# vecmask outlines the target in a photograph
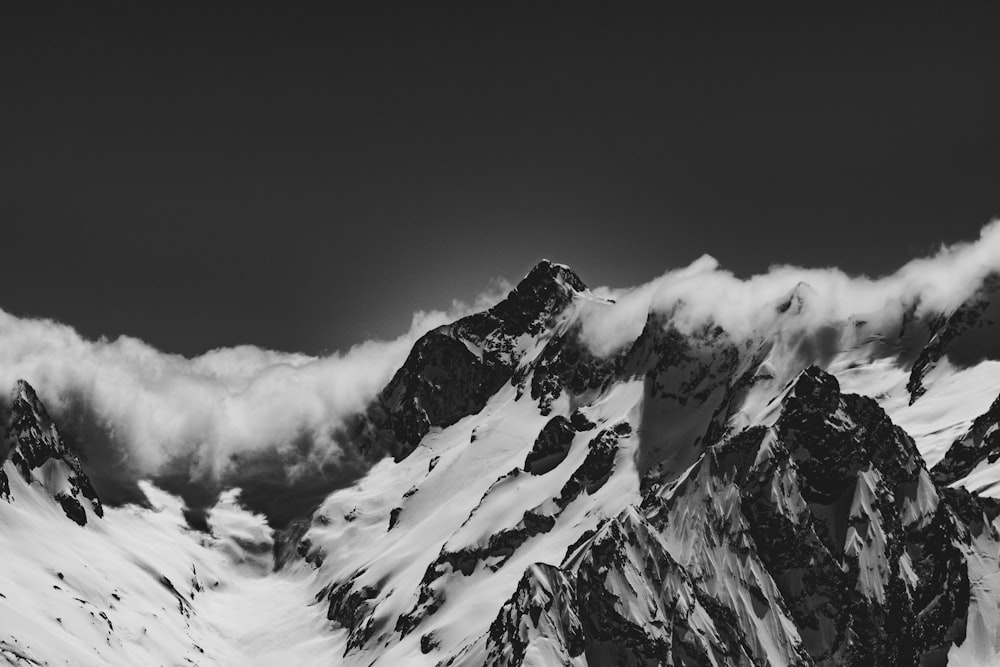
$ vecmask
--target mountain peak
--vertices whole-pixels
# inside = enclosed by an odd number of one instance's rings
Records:
[[[524,333],[537,334],[551,318],[557,315],[579,294],[588,291],[586,285],[569,267],[546,260],[542,260],[534,266],[506,297],[489,311],[490,315],[498,319],[502,326],[515,336]]]
[[[32,385],[23,379],[18,379],[15,383],[14,387],[10,394],[12,407],[21,403],[22,408],[27,408],[38,415],[43,421],[51,421],[48,413],[41,401]]]
[[[26,380],[18,380],[13,390],[9,411],[4,420],[4,454],[0,459],[0,466],[9,460],[27,484],[40,483],[61,506],[68,517],[81,525],[87,524],[87,513],[80,499],[87,499],[97,516],[103,516],[103,507],[73,447],[64,439],[33,388]],[[0,467],[0,489],[5,496],[11,496],[10,482],[5,471]]]
[[[788,313],[792,315],[796,315],[801,313],[807,308],[810,301],[818,295],[817,291],[805,281],[799,281],[776,308],[778,313]]]
[[[515,290],[532,290],[536,287],[554,283],[577,292],[584,292],[588,288],[580,278],[569,266],[551,261],[547,259],[542,259],[532,268],[518,284]]]
[[[513,376],[524,354],[522,337],[537,337],[550,327],[576,296],[586,291],[587,287],[569,267],[542,259],[503,300],[486,311],[473,314],[429,332],[417,341],[406,361],[383,390],[351,428],[362,452],[378,454],[389,450],[399,460],[408,456],[431,427],[445,427],[482,409],[490,397]]]
[[[812,404],[814,406],[824,406],[829,411],[833,410],[840,395],[840,385],[836,378],[815,365],[811,365],[801,371],[793,381],[793,385],[789,397],[793,397]]]

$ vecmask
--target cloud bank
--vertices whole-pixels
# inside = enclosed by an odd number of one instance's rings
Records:
[[[293,518],[303,502],[312,502],[363,474],[369,463],[336,439],[347,419],[364,409],[402,363],[415,341],[428,330],[494,304],[510,289],[509,283],[498,282],[472,305],[455,303],[449,311],[417,312],[408,331],[393,340],[363,342],[342,353],[319,357],[261,349],[249,345],[213,350],[193,359],[162,352],[135,338],[87,340],[70,327],[48,320],[20,318],[0,310],[0,388],[12,387],[19,377],[30,381],[49,408],[79,439],[107,494],[122,480],[133,486],[141,477],[175,483],[191,504],[208,503],[220,488],[237,485],[262,508],[281,507],[281,518]],[[866,334],[897,328],[904,317],[951,311],[970,296],[990,272],[1000,272],[1000,220],[986,225],[976,241],[943,246],[931,256],[911,261],[893,273],[879,277],[851,276],[835,268],[817,269],[781,265],[746,279],[732,275],[708,255],[635,288],[595,288],[594,293],[617,301],[612,306],[582,299],[578,304],[583,336],[594,352],[607,356],[638,337],[650,313],[670,313],[672,325],[692,330],[711,320],[737,338],[764,333],[785,346],[814,350],[816,341],[852,331],[844,322],[866,320]],[[781,318],[779,306],[791,300],[797,305],[796,318]]]
[[[765,273],[743,279],[721,268],[716,260],[706,254],[687,267],[671,271],[643,285],[626,289],[597,288],[594,293],[617,301],[611,307],[588,303],[581,305],[582,335],[596,354],[609,355],[637,338],[651,312],[670,313],[672,324],[682,329],[693,329],[709,321],[719,324],[737,339],[770,330],[783,324],[814,331],[860,318],[869,323],[868,331],[897,326],[907,312],[918,318],[929,314],[950,312],[971,296],[990,272],[1000,272],[1000,219],[983,227],[978,240],[943,246],[930,257],[912,260],[893,273],[880,277],[851,276],[836,268],[810,269],[785,265],[773,266]],[[801,313],[794,320],[778,317],[777,307],[788,300],[793,295],[803,304]]]
[[[88,341],[71,327],[48,320],[21,318],[0,310],[0,387],[11,388],[22,377],[34,386],[49,410],[76,435],[97,474],[132,480],[164,475],[216,488],[222,482],[244,483],[264,466],[278,469],[279,482],[292,482],[312,476],[335,477],[346,467],[356,472],[366,467],[356,453],[348,451],[333,436],[348,417],[364,409],[404,360],[414,342],[425,332],[496,302],[510,286],[499,281],[473,304],[454,303],[448,311],[416,312],[408,331],[393,340],[371,340],[323,358],[273,351],[248,345],[213,350],[194,358],[165,353],[131,336]],[[274,479],[274,469],[265,473]]]

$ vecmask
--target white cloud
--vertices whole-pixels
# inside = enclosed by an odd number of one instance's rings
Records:
[[[332,436],[348,417],[364,409],[404,360],[416,338],[432,328],[494,304],[511,286],[499,281],[472,305],[456,303],[449,310],[415,314],[409,331],[391,341],[366,341],[344,352],[321,358],[244,346],[214,350],[192,359],[160,351],[135,338],[87,340],[68,326],[47,320],[20,318],[0,310],[0,387],[11,387],[19,377],[28,380],[55,414],[82,406],[113,441],[117,467],[137,476],[155,476],[182,462],[190,476],[212,482],[226,478],[247,457],[281,461],[290,476],[310,467],[314,472],[358,465],[356,453],[343,451]],[[850,276],[839,270],[775,266],[765,273],[744,279],[732,275],[709,256],[636,287],[626,289],[596,288],[594,293],[617,300],[612,307],[586,302],[579,305],[585,338],[596,353],[608,354],[635,340],[651,311],[672,312],[676,326],[693,327],[711,319],[737,338],[768,330],[792,346],[826,326],[860,316],[879,326],[897,322],[907,308],[914,307],[918,314],[951,310],[968,297],[989,271],[1000,271],[1000,220],[986,226],[977,241],[943,247],[931,257],[912,261],[893,273],[879,278]],[[797,318],[777,318],[776,308],[799,285],[806,307]]]
[[[343,453],[331,434],[349,416],[362,410],[401,365],[416,339],[431,329],[495,302],[500,283],[470,306],[455,302],[450,310],[415,313],[409,330],[394,340],[364,342],[344,352],[320,358],[261,349],[249,345],[213,350],[192,359],[160,351],[137,339],[125,336],[112,340],[87,340],[70,327],[48,320],[20,318],[0,310],[0,387],[10,388],[22,377],[34,386],[49,410],[57,415],[82,402],[84,408],[120,449],[121,467],[138,476],[154,476],[179,459],[190,463],[192,477],[216,480],[226,476],[235,457],[278,452],[299,446],[304,435],[311,447],[286,458],[294,477],[295,466],[334,464]]]
[[[931,257],[913,260],[891,274],[881,277],[851,276],[836,268],[812,269],[790,266],[774,266],[765,273],[742,279],[719,267],[714,259],[705,255],[686,268],[671,271],[639,287],[621,290],[602,288],[593,291],[618,302],[610,307],[586,303],[582,306],[583,336],[595,353],[606,355],[624,347],[638,336],[650,312],[671,312],[675,326],[691,328],[711,320],[739,338],[777,326],[793,326],[807,332],[861,317],[878,327],[898,323],[907,308],[914,307],[918,316],[931,312],[949,312],[969,297],[989,272],[1000,271],[1000,219],[985,226],[976,241],[944,246]],[[793,320],[777,317],[776,307],[801,283],[806,283],[799,290],[807,304],[801,315]]]

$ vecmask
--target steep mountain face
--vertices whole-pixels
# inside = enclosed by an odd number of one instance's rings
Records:
[[[19,381],[13,392],[4,428],[3,449],[0,453],[0,495],[11,500],[10,483],[2,464],[8,460],[26,482],[39,484],[46,488],[60,504],[67,517],[82,525],[86,525],[88,516],[103,517],[103,507],[84,470],[77,452],[61,435],[31,386],[26,381]]]
[[[373,657],[390,662],[434,655],[441,664],[932,664],[960,655],[994,656],[991,642],[967,629],[978,628],[994,594],[979,578],[984,563],[995,563],[998,549],[993,502],[933,483],[916,443],[871,398],[841,392],[837,379],[809,362],[892,378],[893,388],[882,397],[894,406],[900,396],[910,406],[909,371],[902,343],[864,333],[863,322],[844,325],[861,331],[850,348],[782,339],[789,323],[809,314],[810,288],[801,285],[774,307],[775,327],[741,342],[712,322],[682,330],[669,313],[652,313],[637,340],[606,359],[590,353],[570,313],[517,361],[518,367],[475,417],[425,437],[411,459],[368,476],[374,489],[407,484],[384,511],[370,492],[344,491],[331,497],[308,532],[312,553],[322,553],[334,581],[329,590],[329,618],[351,632],[345,660]],[[462,614],[503,588],[511,592],[489,624]],[[385,537],[356,525],[362,514],[390,515]],[[344,553],[346,540],[379,544],[378,554]],[[467,470],[509,469],[489,484]]]
[[[240,507],[233,491],[208,513],[203,533],[187,528],[180,504],[148,485],[159,511],[110,507],[104,521],[77,526],[61,517],[61,539],[93,549],[106,544],[110,566],[96,566],[99,583],[77,597],[136,634],[154,614],[174,633],[153,651],[142,641],[97,642],[82,626],[46,625],[72,637],[81,664],[144,664],[149,661],[206,664],[266,664],[277,655],[296,664],[508,666],[521,665],[987,665],[1000,663],[1000,573],[998,409],[1000,366],[991,350],[993,279],[955,313],[906,314],[901,322],[873,324],[864,316],[815,328],[817,292],[803,282],[770,306],[752,332],[729,330],[711,319],[692,320],[681,305],[651,312],[637,337],[608,355],[591,350],[582,316],[597,317],[615,305],[592,294],[569,268],[543,261],[497,306],[426,334],[373,403],[342,435],[375,461],[363,480],[337,492],[278,540]],[[14,504],[0,504],[0,535],[28,535],[29,514],[12,514],[21,504],[63,506],[53,477],[18,462],[42,460],[64,464],[87,512],[85,473],[32,393],[13,401],[10,454],[5,460]],[[120,531],[123,525],[160,545],[174,539],[180,548],[149,554],[130,542],[109,543],[102,531]],[[35,636],[30,648],[0,636],[0,654],[56,661]],[[30,614],[65,614],[66,601],[48,599]],[[52,577],[17,561],[17,582]],[[107,597],[123,587],[131,591],[128,601]],[[0,574],[0,596],[15,585]],[[32,587],[16,588],[22,607]]]
[[[987,276],[973,295],[953,312],[939,314],[929,322],[930,337],[912,366],[907,388],[910,393],[910,403],[915,402],[926,393],[925,380],[941,359],[947,356],[959,363],[967,364],[989,359],[1000,359],[1000,345],[997,341],[995,326],[1000,320],[1000,275],[994,273]]]
[[[932,475],[935,481],[942,484],[951,484],[963,480],[981,464],[991,465],[1000,459],[1000,396],[997,397],[986,412],[978,416],[964,435],[953,443],[942,460],[932,470]]]
[[[352,437],[363,451],[379,456],[388,452],[399,460],[408,456],[432,427],[446,427],[467,416],[479,412],[494,393],[509,380],[532,343],[585,287],[578,277],[564,266],[542,261],[530,272],[505,299],[489,310],[466,317],[452,324],[437,328],[419,339],[403,365],[363,415],[352,426]]]
[[[526,664],[635,665],[658,664],[855,664],[910,665],[944,661],[951,646],[965,642],[971,595],[995,599],[996,593],[980,581],[970,581],[969,552],[981,559],[996,558],[997,535],[979,502],[969,494],[935,488],[911,439],[869,398],[841,394],[835,379],[814,367],[804,371],[783,398],[780,415],[774,423],[752,427],[710,448],[677,487],[647,495],[640,507],[630,506],[575,546],[559,566],[531,565],[489,628],[479,654],[463,656],[459,664],[519,665]],[[532,664],[531,655],[546,656],[543,662]]]

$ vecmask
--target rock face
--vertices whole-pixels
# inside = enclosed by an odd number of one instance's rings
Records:
[[[534,267],[505,299],[487,311],[475,314],[429,332],[418,340],[404,364],[366,411],[352,426],[350,436],[365,451],[377,457],[388,451],[399,461],[409,455],[431,427],[444,427],[481,410],[489,399],[510,379],[524,354],[521,345],[541,333],[586,287],[568,267],[544,261]]]
[[[611,305],[596,298],[566,269],[543,262],[496,308],[427,334],[364,418],[372,452],[390,451],[398,460],[369,478],[385,501],[360,490],[329,499],[309,531],[305,558],[322,558],[328,618],[348,632],[347,659],[403,664],[419,653],[425,665],[837,665],[996,664],[1000,595],[990,585],[1000,561],[999,502],[949,487],[975,467],[1000,461],[998,401],[970,425],[942,462],[929,472],[915,442],[872,398],[844,391],[828,367],[863,370],[862,377],[894,377],[892,406],[904,406],[954,368],[994,357],[979,335],[992,320],[992,282],[957,313],[930,321],[926,313],[871,330],[861,317],[816,332],[800,324],[814,317],[815,290],[802,283],[760,317],[765,327],[736,335],[714,321],[686,318],[681,307],[651,312],[637,338],[604,357],[588,348],[579,312],[593,316]],[[347,545],[370,539],[366,552]]]
[[[936,483],[947,485],[962,479],[970,473],[980,464],[984,462],[991,464],[1000,459],[1000,397],[997,397],[986,412],[976,418],[967,432],[953,443],[943,458],[931,471],[932,477]]]
[[[545,642],[542,664],[563,665],[578,665],[585,664],[581,659],[585,646],[584,630],[577,612],[577,604],[573,583],[561,569],[541,563],[528,567],[513,596],[502,608],[490,628],[487,646],[487,660],[489,664],[508,666],[523,664],[529,647]]]
[[[578,546],[557,568],[540,564],[530,567],[491,627],[485,641],[488,665],[522,665],[532,643],[553,660],[544,664],[633,665],[662,664],[853,664],[912,665],[943,659],[952,644],[964,641],[971,585],[965,556],[984,535],[995,550],[1000,543],[974,498],[936,488],[912,442],[870,398],[840,394],[836,379],[814,367],[803,371],[783,400],[781,415],[773,425],[752,427],[713,447],[669,494],[652,493],[639,507],[629,507]]]
[[[538,475],[544,474],[554,468],[566,458],[571,444],[577,433],[570,420],[565,417],[558,415],[550,420],[541,431],[528,455],[525,460],[524,469],[528,473]]]
[[[87,524],[86,505],[99,517],[103,516],[103,507],[99,498],[84,470],[78,454],[62,436],[32,387],[21,379],[14,389],[4,426],[3,449],[0,458],[0,494],[10,500],[11,493],[7,470],[13,468],[28,484],[37,483],[43,486],[61,506],[67,517],[81,525]]]
[[[930,337],[912,366],[907,386],[911,405],[926,393],[925,381],[927,376],[942,358],[947,356],[962,366],[986,359],[1000,359],[1000,343],[995,326],[1000,320],[1000,274],[993,273],[987,276],[980,287],[970,298],[951,313],[946,315],[942,314],[932,318],[930,324]]]
[[[615,306],[589,292],[570,269],[543,261],[497,306],[426,334],[390,382],[345,434],[377,461],[359,482],[330,494],[312,517],[291,524],[273,538],[274,565],[284,568],[276,585],[297,597],[279,631],[298,625],[312,658],[351,665],[480,666],[827,665],[1000,665],[1000,534],[1000,484],[1000,363],[991,360],[992,287],[988,286],[958,311],[935,318],[914,306],[896,321],[866,324],[862,315],[815,329],[817,292],[803,282],[762,310],[753,324],[691,316],[680,303],[651,311],[636,337],[602,357],[589,347],[584,324]],[[102,512],[80,462],[28,385],[20,384],[7,420],[0,472],[0,494],[16,496],[45,486],[72,520],[83,522]],[[158,581],[187,623],[197,618],[200,603],[180,600],[187,562]],[[99,530],[72,530],[74,536],[97,540],[129,512],[110,512]],[[268,578],[259,577],[251,592],[269,604]],[[248,522],[240,514],[232,541],[239,546]],[[180,529],[199,544],[216,536]]]

